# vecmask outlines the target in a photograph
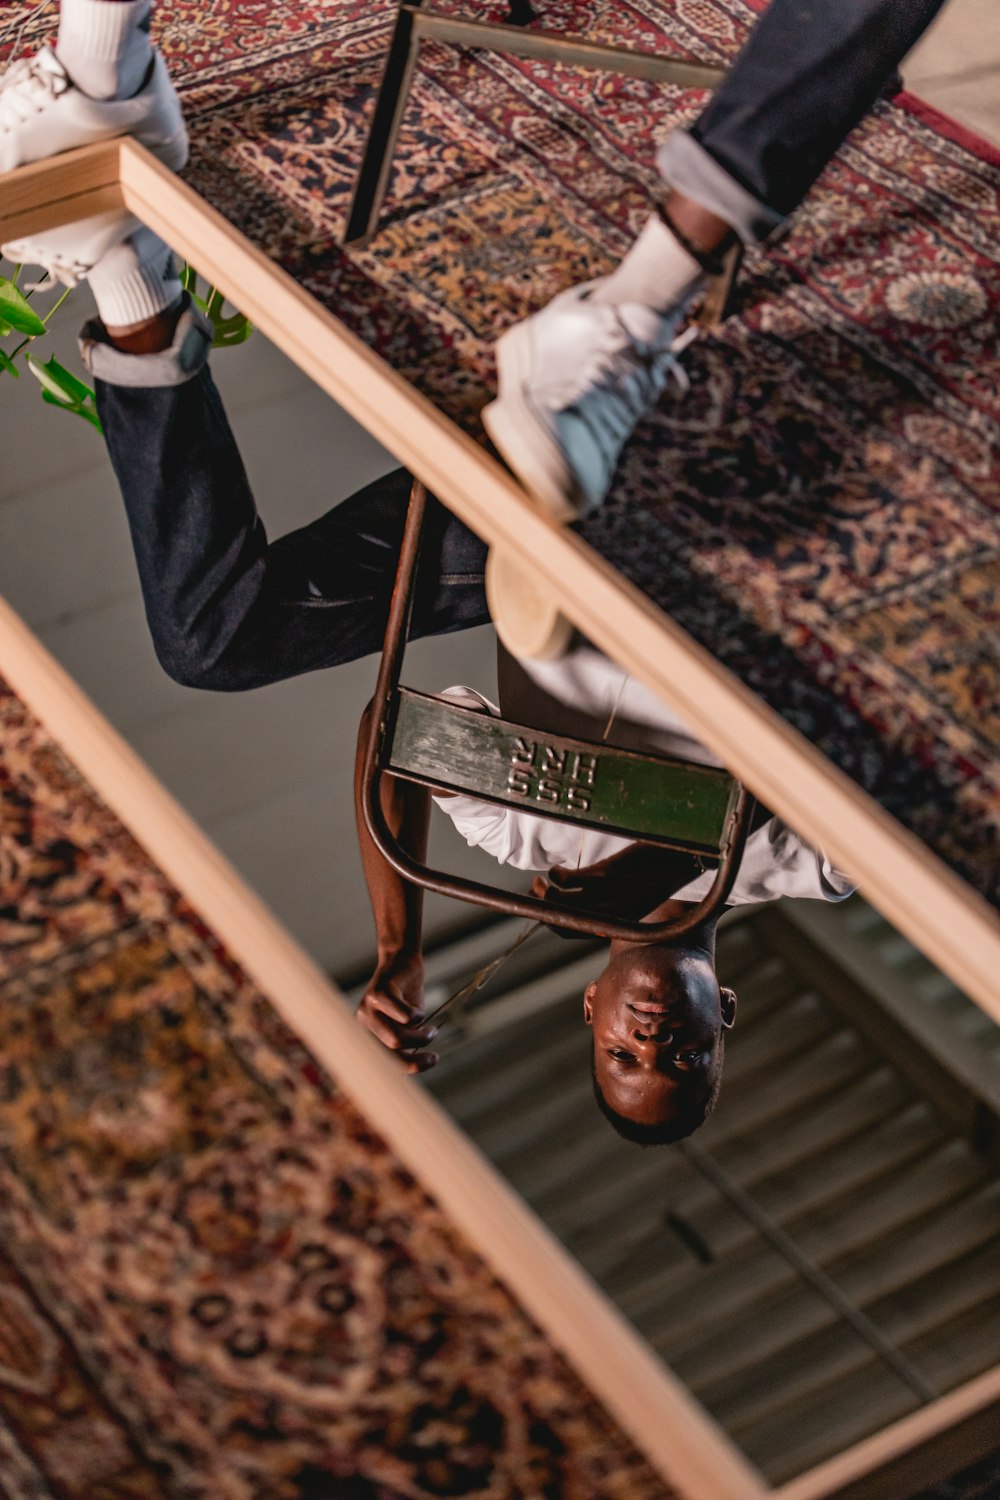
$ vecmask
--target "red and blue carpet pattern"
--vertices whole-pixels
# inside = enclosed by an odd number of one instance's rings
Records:
[[[0,678],[0,1497],[4,1500],[432,1500],[670,1500],[665,1486],[361,1115],[334,1087],[260,994]]]
[[[737,314],[685,356],[693,390],[682,403],[669,398],[636,434],[605,512],[585,525],[587,539],[995,904],[1000,902],[1000,477],[997,307],[1000,300],[1000,156],[906,96],[878,107],[831,164],[791,234],[770,255],[748,257]],[[699,110],[703,95],[630,79],[427,45],[399,145],[382,229],[366,251],[344,253],[338,246],[394,8],[390,0],[181,1],[158,11],[155,30],[183,93],[195,140],[189,180],[377,351],[473,433],[493,382],[491,344],[498,331],[574,281],[606,271],[630,242],[656,189],[655,143]],[[761,0],[541,0],[546,27],[722,61],[733,56]],[[51,18],[24,6],[23,47],[35,45]],[[506,13],[494,0],[446,0],[464,14]]]

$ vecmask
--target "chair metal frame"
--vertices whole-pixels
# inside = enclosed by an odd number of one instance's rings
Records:
[[[720,65],[591,41],[584,37],[526,29],[534,14],[526,0],[509,0],[510,23],[464,18],[435,11],[419,0],[405,0],[399,5],[344,236],[344,244],[360,248],[375,234],[386,192],[397,139],[408,102],[422,42],[428,40],[479,48],[586,68],[597,68],[658,82],[667,82],[690,88],[713,89],[728,70]]]
[[[719,865],[708,894],[682,914],[655,924],[613,918],[557,900],[510,892],[479,881],[447,874],[430,866],[407,853],[389,829],[382,810],[379,789],[384,773],[441,787],[442,782],[390,768],[391,751],[401,691],[399,682],[413,601],[427,493],[420,481],[414,481],[408,506],[366,742],[358,795],[363,820],[379,852],[404,879],[434,892],[502,912],[608,940],[648,943],[677,942],[720,912],[732,888],[750,827],[754,801],[744,786],[735,779],[719,848]],[[595,754],[607,749],[606,745],[593,744]],[[514,726],[528,735],[534,733],[528,726]],[[532,814],[545,816],[543,811],[533,804]]]

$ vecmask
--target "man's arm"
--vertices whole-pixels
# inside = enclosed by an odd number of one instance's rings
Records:
[[[360,725],[355,766],[355,793],[359,847],[377,934],[377,964],[357,1011],[357,1018],[383,1045],[396,1052],[408,1073],[424,1071],[438,1061],[435,1054],[422,1051],[437,1032],[434,1026],[423,1026],[422,889],[399,875],[377,850],[361,814],[358,794],[365,748],[371,724],[371,705],[367,706]],[[413,857],[422,860],[426,854],[431,798],[425,787],[383,775],[380,788],[382,810],[390,831]]]
[[[557,865],[544,876],[537,877],[532,888],[535,895],[555,897],[577,907],[590,909],[603,915],[635,920],[658,918],[661,906],[674,892],[687,884],[697,869],[690,854],[636,842],[614,855],[593,865],[576,869]]]

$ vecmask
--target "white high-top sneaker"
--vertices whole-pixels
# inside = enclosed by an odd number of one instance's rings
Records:
[[[687,378],[672,352],[677,327],[692,297],[685,294],[667,313],[636,303],[612,304],[592,299],[599,281],[568,288],[538,313],[507,330],[497,343],[498,398],[483,410],[483,422],[498,451],[527,488],[556,519],[569,519],[599,507],[608,492],[622,449],[639,421],[658,399],[673,373],[682,392],[687,390]]]
[[[34,57],[14,63],[0,78],[0,174],[69,149],[128,134],[143,144],[171,169],[180,169],[187,160],[188,140],[180,105],[161,54],[154,50],[149,78],[137,94],[127,99],[94,100],[76,88],[50,46],[43,47]]]
[[[171,250],[155,233],[128,212],[113,211],[0,247],[3,257],[29,265],[40,264],[53,279],[71,287],[88,278],[100,315],[107,326],[123,328],[142,323],[176,302],[182,292]]]
[[[125,239],[140,227],[140,221],[132,214],[119,210],[114,210],[59,227],[0,246],[0,254],[7,260],[25,265],[42,267],[54,281],[71,287],[81,282],[108,250]]]

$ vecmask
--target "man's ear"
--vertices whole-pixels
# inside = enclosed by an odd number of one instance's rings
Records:
[[[734,1026],[737,1006],[737,998],[735,992],[728,988],[720,988],[720,1005],[723,1029],[730,1029]]]
[[[593,998],[597,985],[597,981],[592,981],[587,987],[584,993],[583,1002],[583,1013],[585,1022],[588,1026],[593,1024]]]

